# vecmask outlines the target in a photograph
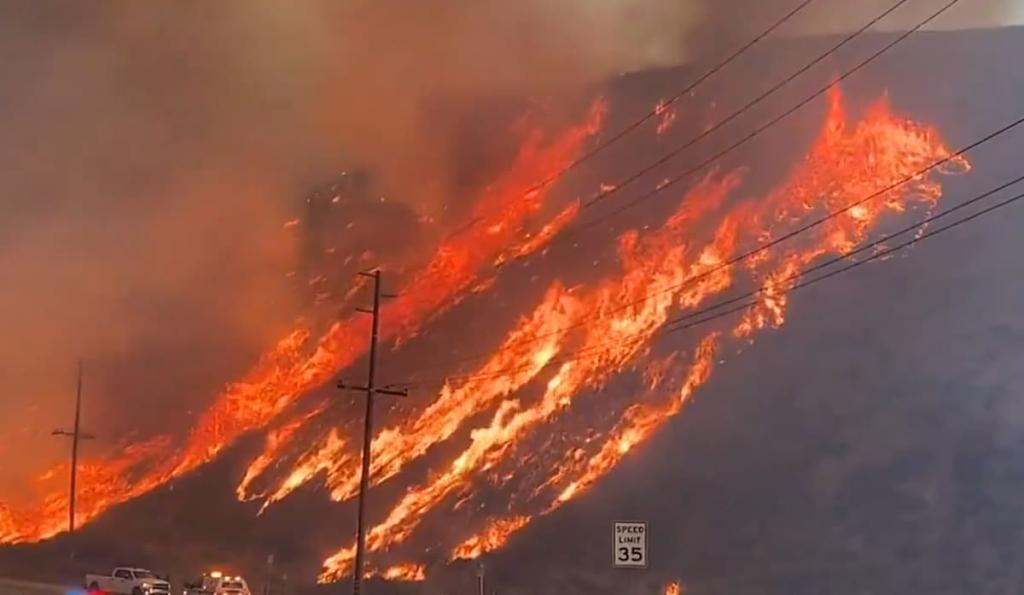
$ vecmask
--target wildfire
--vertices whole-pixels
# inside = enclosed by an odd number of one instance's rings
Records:
[[[609,280],[588,293],[575,296],[581,306],[577,309],[581,317],[593,318],[587,325],[579,326],[578,350],[589,355],[561,363],[546,384],[546,389],[538,402],[528,406],[515,398],[506,399],[497,406],[488,425],[472,431],[470,445],[449,464],[448,468],[423,485],[410,489],[385,520],[368,532],[367,545],[371,552],[387,548],[406,541],[425,514],[450,495],[471,489],[474,475],[491,470],[500,463],[515,445],[539,425],[571,407],[574,399],[584,388],[598,388],[642,354],[650,338],[667,319],[676,302],[697,302],[729,282],[729,273],[725,269],[686,289],[680,287],[688,275],[704,272],[721,259],[715,254],[730,248],[735,238],[734,226],[726,226],[704,252],[688,264],[683,247],[675,245],[674,236],[703,213],[716,207],[731,189],[739,183],[739,176],[729,176],[721,183],[709,180],[690,193],[690,199],[666,225],[662,233],[643,240],[635,232],[623,236],[620,252],[629,269],[624,277]],[[326,562],[322,580],[331,580],[347,573],[354,555],[354,547],[342,549]],[[638,300],[648,293],[661,293],[659,299]],[[505,382],[499,377],[488,382]]]
[[[537,252],[545,246],[567,226],[576,219],[580,211],[581,203],[577,200],[571,204],[558,214],[537,233],[499,256],[495,262],[495,266],[500,266],[508,262]]]
[[[932,130],[894,116],[883,101],[876,104],[856,127],[848,128],[840,96],[835,93],[822,137],[786,182],[764,199],[733,212],[752,225],[744,234],[752,238],[772,237],[780,225],[800,221],[826,210],[830,212],[889,187],[951,154]],[[870,228],[884,212],[902,212],[908,203],[917,202],[927,209],[934,205],[941,194],[941,187],[934,179],[920,178],[834,220],[798,245],[785,251],[764,253],[746,263],[749,273],[760,282],[759,300],[742,315],[731,334],[740,338],[749,338],[758,330],[784,324],[788,290],[795,284],[800,267],[826,254],[844,254],[866,238]],[[712,374],[715,348],[721,341],[721,333],[711,332],[702,339],[694,360],[675,393],[660,402],[643,401],[627,406],[616,425],[603,434],[603,443],[590,437],[586,446],[601,443],[589,458],[581,456],[582,448],[572,449],[556,464],[549,466],[548,478],[532,493],[536,495],[548,489],[557,489],[555,497],[537,513],[547,514],[583,493],[613,469],[635,447],[645,441],[670,418],[678,414],[696,389]],[[527,523],[520,523],[498,535],[489,526],[485,529],[488,547],[473,553],[496,549]],[[965,160],[954,160],[952,171],[964,171],[969,166]],[[727,217],[721,228],[732,224]]]
[[[298,327],[269,351],[242,380],[229,384],[197,421],[181,447],[175,450],[171,439],[161,437],[162,450],[152,452],[148,460],[128,460],[135,475],[130,480],[122,475],[127,462],[118,455],[89,462],[96,474],[93,493],[79,496],[80,523],[86,522],[105,509],[145,493],[212,460],[247,431],[263,427],[287,409],[299,397],[329,380],[336,372],[364,354],[368,329],[367,317],[355,316],[332,324],[319,339],[314,339],[312,328]],[[538,180],[547,179],[570,164],[601,126],[606,109],[602,100],[595,103],[584,121],[550,140],[537,130],[528,135],[511,167],[479,196],[472,219],[477,223],[439,245],[431,258],[402,288],[398,297],[385,305],[381,336],[386,339],[409,338],[426,322],[456,302],[459,295],[474,285],[479,272],[513,247],[527,225],[540,211],[552,187],[534,188]],[[8,532],[16,536],[7,541],[28,541],[46,538],[60,531],[65,515],[60,506],[61,492],[55,491],[46,496],[40,509],[7,517],[33,519]],[[288,441],[288,435],[268,443],[265,455],[270,456]],[[246,475],[257,475],[264,464],[258,460]],[[245,489],[239,489],[241,497],[248,497]]]
[[[0,541],[12,541],[17,540],[20,536],[21,527],[26,524],[15,517],[15,512],[7,505],[0,503]]]
[[[451,556],[452,560],[463,559],[474,559],[485,553],[496,549],[505,542],[506,536],[525,526],[531,520],[527,516],[514,516],[512,517],[492,519],[488,522],[487,526],[480,534],[474,535],[456,547],[452,552]]]
[[[237,498],[242,501],[253,499],[261,495],[250,495],[248,491],[250,484],[259,476],[266,471],[279,460],[282,450],[291,440],[296,432],[308,421],[323,412],[326,404],[321,404],[308,413],[279,427],[267,433],[265,449],[249,466],[236,491]]]
[[[421,582],[426,580],[426,569],[424,565],[415,563],[403,563],[386,568],[379,572],[373,572],[367,573],[367,578],[378,576],[383,579],[388,581],[405,582]]]
[[[585,494],[680,412],[712,375],[728,346],[752,341],[759,332],[786,323],[790,293],[803,269],[825,257],[850,254],[889,218],[912,208],[931,210],[942,195],[941,174],[967,171],[968,162],[955,158],[946,169],[915,177],[916,173],[951,154],[934,129],[896,115],[883,99],[854,120],[849,117],[838,92],[832,94],[823,129],[805,157],[767,194],[752,197],[744,189],[747,170],[711,172],[692,186],[661,226],[623,232],[617,239],[618,268],[595,280],[568,289],[565,281],[554,279],[541,299],[506,331],[496,350],[473,367],[450,376],[430,403],[393,421],[373,436],[372,478],[375,485],[407,475],[413,462],[430,462],[429,473],[419,474],[366,533],[369,552],[390,552],[406,544],[430,515],[483,509],[484,500],[507,494],[505,505],[444,547],[450,559],[472,559],[499,548],[529,524]],[[318,339],[313,329],[297,329],[268,354],[245,380],[230,386],[194,428],[185,447],[171,456],[165,441],[92,465],[93,481],[113,481],[86,497],[82,517],[85,521],[115,502],[136,496],[213,458],[242,433],[284,418],[266,434],[264,451],[252,460],[237,489],[239,499],[261,498],[267,507],[315,478],[322,478],[335,501],[352,498],[358,487],[359,456],[348,436],[336,427],[315,435],[300,431],[320,410],[297,416],[290,405],[362,354],[367,321],[353,318],[337,321]],[[513,168],[479,199],[470,227],[444,241],[432,257],[385,307],[383,337],[401,343],[468,292],[489,287],[482,271],[527,254],[536,254],[580,214],[578,202],[564,209],[531,236],[523,232],[544,206],[545,190],[526,191],[570,162],[598,129],[605,108],[598,104],[587,120],[547,145],[535,134],[524,145]],[[679,345],[666,338],[676,315],[690,313],[724,298],[731,289],[757,289],[755,301],[732,318]],[[23,514],[0,505],[0,539],[43,538],[61,529],[61,501],[54,495],[29,526]],[[349,544],[324,560],[320,581],[334,581],[351,572],[356,548]],[[753,248],[832,212],[837,215],[792,239],[725,266]],[[370,573],[389,580],[425,580],[425,566],[410,562]],[[622,376],[637,381],[626,390],[604,390]],[[659,110],[659,130],[672,124],[674,112]],[[664,593],[682,593],[679,583],[671,583]]]

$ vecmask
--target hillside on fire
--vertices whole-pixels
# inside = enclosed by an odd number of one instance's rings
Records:
[[[78,586],[84,573],[127,564],[170,574],[172,586],[206,568],[234,569],[274,594],[333,592],[354,573],[365,395],[359,391],[371,366],[378,386],[366,504],[366,577],[373,594],[474,592],[483,571],[494,594],[1018,593],[1024,586],[1024,490],[1023,236],[1024,74],[1024,28],[890,32],[769,35],[732,59],[695,52],[692,63],[601,74],[600,84],[573,84],[557,100],[505,87],[486,89],[486,101],[435,97],[423,105],[438,153],[382,157],[394,123],[380,127],[381,144],[343,155],[349,164],[296,165],[286,184],[263,183],[258,164],[299,157],[301,142],[282,131],[282,147],[253,158],[229,185],[211,174],[187,214],[159,210],[160,250],[132,265],[159,279],[123,295],[102,288],[122,273],[86,280],[83,300],[115,302],[102,311],[161,328],[161,341],[117,335],[109,353],[82,358],[83,428],[72,536],[68,532],[68,461],[30,457],[29,423],[2,425],[5,488],[0,493],[0,576]],[[611,525],[624,520],[646,520],[650,555],[643,571],[612,568]],[[74,397],[73,360],[47,362],[63,395],[32,407],[32,421]],[[286,193],[256,230],[235,227],[270,191]],[[191,287],[179,305],[145,302],[176,279]],[[167,237],[205,266],[196,278],[168,254]],[[97,232],[112,255],[146,239]],[[111,212],[129,222],[147,207],[118,202]],[[213,168],[209,154],[179,162],[175,146],[174,167]],[[359,165],[359,159],[395,167],[393,178]],[[37,215],[28,201],[17,212],[27,228]],[[375,272],[385,287],[372,309]],[[124,185],[153,191],[150,181],[131,179]],[[230,194],[229,208],[208,197]]]

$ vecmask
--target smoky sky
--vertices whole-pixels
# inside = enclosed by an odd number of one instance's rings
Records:
[[[781,2],[621,0],[409,1],[285,2],[267,0],[154,3],[2,0],[0,7],[0,324],[0,484],[16,492],[25,491],[27,474],[63,455],[63,445],[47,436],[52,428],[70,422],[76,358],[86,358],[87,426],[105,438],[89,448],[110,451],[120,439],[181,430],[220,386],[242,370],[302,312],[303,297],[287,274],[300,266],[301,243],[282,223],[303,213],[303,196],[350,167],[365,170],[373,181],[368,192],[387,196],[411,214],[439,215],[486,181],[487,157],[508,149],[509,112],[534,103],[556,125],[595,93],[600,83],[623,72],[675,64],[723,50],[717,43],[764,26],[784,6]],[[850,12],[862,17],[884,3],[874,1],[840,9],[820,7],[789,29],[791,34],[831,30]],[[381,236],[387,234],[388,214],[380,220]]]

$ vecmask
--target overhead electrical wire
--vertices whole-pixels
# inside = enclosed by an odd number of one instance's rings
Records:
[[[778,116],[773,118],[725,149],[617,209],[574,230],[570,227],[566,234],[553,240],[549,245],[558,245],[567,241],[577,234],[629,209],[708,167],[791,116],[872,63],[957,5],[962,0],[950,0],[914,26],[898,36],[875,52]],[[909,0],[900,0],[852,34],[773,87],[769,91],[726,118],[724,122],[749,109],[802,74],[881,21]],[[776,245],[822,224],[844,213],[856,204],[831,214],[791,233],[756,248],[738,258],[744,260]],[[914,175],[863,200],[870,200],[935,169],[1005,131],[1003,130],[966,148],[946,159],[935,163]],[[489,353],[481,353],[451,361],[453,365],[486,358]],[[624,186],[620,185],[596,195],[591,204],[620,190]],[[653,298],[662,293],[655,293],[627,305],[624,309]],[[673,151],[677,153],[697,142],[692,140]],[[550,337],[550,333],[538,335],[534,340]],[[628,176],[629,180],[639,179],[642,174]],[[1007,128],[1012,128],[1022,123],[1018,120]],[[655,164],[665,163],[666,159],[661,158]],[[654,169],[649,165],[640,171]],[[583,326],[587,321],[582,321],[576,326]],[[683,282],[688,283],[700,278]],[[722,266],[731,266],[732,262]]]
[[[556,172],[530,188],[526,194],[539,190],[553,183],[634,131],[661,114],[665,110],[695,90],[701,85],[742,56],[751,49],[783,26],[812,4],[816,0],[804,0],[773,23],[766,29],[718,63],[673,96],[663,101],[655,108],[587,151]]]
[[[904,249],[1024,198],[1024,192],[930,231],[924,232],[931,224],[974,205],[1024,181],[1024,175],[1020,175],[985,192],[864,244],[848,253],[834,257],[808,267],[795,274],[780,279],[779,283],[797,282],[791,287],[779,293],[786,294],[811,286]],[[649,333],[639,333],[635,336],[577,350],[552,359],[547,365],[555,364],[585,359],[584,354],[595,352],[601,353],[609,347],[633,341],[646,342],[660,336],[699,326],[742,311],[759,303],[755,298],[766,291],[761,287],[698,309],[667,321],[659,330]],[[443,382],[432,382],[412,381],[398,384],[407,387],[439,387],[452,382],[462,383],[480,379],[496,378],[516,374],[533,368],[533,366],[519,366],[490,373],[459,376],[447,376]],[[886,247],[886,243],[912,232],[919,232],[914,237],[891,247]],[[844,266],[810,279],[806,276],[843,262],[849,263]],[[862,260],[848,262],[852,258],[869,251],[873,251],[870,256]]]
[[[715,155],[609,214],[618,214],[654,196],[715,162],[781,122],[869,65],[958,4],[962,0],[950,0],[916,24],[812,94]],[[855,208],[948,163],[1024,122],[1022,118],[965,147],[944,159],[937,161],[908,177],[858,201],[804,225],[784,235],[762,244],[700,275],[689,278],[679,285],[646,296],[612,311],[622,311],[663,294],[691,284],[732,265],[752,257],[821,225]],[[824,52],[716,125],[719,129],[723,124],[756,105],[817,65],[907,3],[910,0],[899,0],[853,33],[847,36]],[[450,360],[444,364],[436,364],[427,369],[449,367],[486,358],[490,352]],[[670,152],[668,158],[664,157],[655,162],[655,167],[707,135],[701,135]],[[597,194],[590,204],[620,190],[624,186],[620,184],[614,188]],[[530,341],[535,342],[554,335],[556,333],[544,333],[534,336]],[[587,229],[606,219],[607,215],[587,224],[583,229]],[[588,318],[566,329],[578,328],[587,325]],[[565,240],[567,236],[560,236],[551,243],[556,244]],[[638,179],[644,173],[630,175],[627,179]],[[783,22],[794,15],[790,13],[783,17]],[[641,172],[654,168],[648,165]],[[801,4],[796,11],[803,9]]]
[[[1021,117],[966,145],[942,159],[937,160],[906,177],[875,192],[810,221],[778,237],[758,245],[725,261],[719,265],[700,274],[689,277],[677,285],[644,296],[612,310],[608,313],[623,311],[667,293],[687,287],[727,268],[756,256],[780,244],[803,234],[847,213],[852,209],[877,199],[902,186],[960,158],[1024,124],[1024,117]],[[487,358],[492,353],[486,352],[447,361],[443,364],[437,364],[420,370],[428,370],[454,366]],[[554,332],[538,334],[531,338],[531,343],[559,334]],[[562,331],[586,326],[592,318],[586,318]]]
[[[897,245],[881,249],[864,260],[856,261],[817,277],[800,282],[785,292],[790,293],[813,285],[888,256],[917,244],[925,240],[946,232],[1024,199],[1024,193],[1020,193],[962,218],[912,238]],[[751,303],[742,306],[731,308],[697,320],[668,328],[665,333],[676,332],[704,324],[735,313],[747,308]]]
[[[666,184],[660,185],[609,215],[616,215],[655,195],[706,167],[766,131],[822,95],[842,81],[856,73],[957,4],[961,0],[952,0],[912,28],[824,87],[734,144],[698,165],[687,170]],[[639,171],[631,175],[614,187],[598,193],[587,205],[593,204],[620,190],[627,184],[640,178],[646,173],[697,142],[756,105],[824,60],[907,3],[910,0],[900,0],[873,18],[860,28],[821,54],[717,124]],[[574,230],[570,227],[566,235],[561,235],[550,242],[549,246],[561,244],[572,238],[574,233],[588,229],[607,219],[607,215],[590,222],[580,229]],[[744,48],[748,48],[803,9],[805,5],[801,4]],[[486,358],[489,353],[481,353],[451,361],[450,366]],[[536,337],[535,342],[551,335],[543,334]],[[707,79],[710,75],[698,80],[695,84]],[[465,228],[471,227],[475,222],[470,221]],[[639,303],[654,296],[648,296]],[[731,60],[727,59],[723,64],[727,64]]]
[[[922,169],[884,188],[851,204],[813,220],[779,237],[755,247],[702,274],[684,281],[682,285],[648,295],[624,305],[619,311],[624,310],[668,292],[704,279],[721,269],[758,255],[782,243],[802,235],[806,232],[848,212],[849,210],[885,195],[898,187],[935,170],[973,151],[978,147],[1008,132],[1024,123],[1024,118],[1020,118],[963,147],[946,158],[936,161]],[[451,360],[450,367],[463,364],[487,357],[490,353],[480,353]],[[533,341],[539,341],[554,335],[550,333],[537,335]],[[578,328],[587,325],[586,320],[571,328]],[[947,9],[960,0],[954,0],[942,9]],[[884,48],[891,49],[896,43],[891,43]],[[927,21],[935,18],[937,14],[933,14]],[[881,53],[876,52],[873,57],[878,57]],[[896,40],[907,39],[904,35]],[[918,28],[924,27],[924,22]]]
[[[909,29],[793,106],[758,127],[737,141],[717,153],[614,210],[588,222],[575,229],[570,228],[566,234],[554,240],[552,244],[565,243],[583,231],[587,230],[644,202],[722,159],[796,113],[884,55],[958,4],[962,0],[952,0]],[[721,128],[806,73],[905,4],[908,0],[901,0],[853,33],[745,105],[702,133],[610,188],[596,194],[582,206],[589,207],[620,191],[624,187],[634,182],[680,153]]]
[[[756,36],[710,68],[673,96],[663,101],[657,106],[585,152],[557,171],[528,188],[523,195],[529,195],[551,185],[627,136],[661,114],[663,110],[675,104],[712,78],[793,19],[817,0],[803,0]],[[466,231],[482,220],[477,218],[468,222],[455,231],[450,235],[457,235]]]

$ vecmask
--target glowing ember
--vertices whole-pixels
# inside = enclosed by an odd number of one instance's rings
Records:
[[[664,100],[658,103],[655,108],[655,113],[658,118],[656,133],[659,136],[663,136],[672,126],[677,118],[676,110],[668,105],[667,106]]]
[[[421,582],[426,580],[426,570],[424,565],[413,563],[405,563],[393,566],[387,568],[378,575],[387,581],[410,582]]]

